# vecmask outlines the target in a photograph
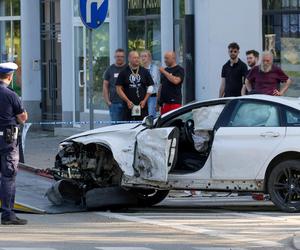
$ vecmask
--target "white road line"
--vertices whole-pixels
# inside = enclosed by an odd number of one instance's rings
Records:
[[[102,216],[109,218],[138,223],[164,227],[171,228],[176,230],[189,232],[202,234],[207,235],[213,237],[224,238],[239,242],[248,243],[252,242],[255,243],[259,242],[260,246],[273,247],[282,247],[283,245],[279,243],[271,241],[265,240],[260,240],[246,236],[234,234],[230,234],[224,233],[224,230],[212,230],[205,228],[184,225],[184,221],[180,224],[173,224],[169,221],[163,222],[165,221],[155,220],[151,219],[151,220],[140,217],[130,216],[115,213],[107,212],[98,212],[97,215]]]
[[[4,247],[6,248],[0,247],[1,250],[57,250],[53,248],[37,248],[27,247],[29,248],[23,247],[19,248],[17,247]]]
[[[223,247],[201,247],[199,248],[193,248],[196,250],[247,250],[244,248],[239,248]]]
[[[141,247],[96,247],[96,249],[103,250],[153,250],[153,249]]]

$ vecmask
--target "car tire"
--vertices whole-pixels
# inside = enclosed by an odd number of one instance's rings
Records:
[[[288,160],[280,163],[276,166],[274,168],[271,172],[269,176],[268,183],[268,189],[272,202],[281,210],[285,212],[300,212],[300,160]]]
[[[150,207],[157,204],[161,202],[168,196],[169,192],[169,190],[163,190],[145,189],[137,189],[132,191],[134,193],[136,197],[138,202],[138,206],[146,207]]]
[[[86,208],[89,210],[93,210],[97,209],[106,208],[117,207],[117,208],[130,206],[134,206],[137,204],[137,200],[135,196],[130,192],[120,187],[108,187],[104,188],[97,188],[87,191],[85,196]]]

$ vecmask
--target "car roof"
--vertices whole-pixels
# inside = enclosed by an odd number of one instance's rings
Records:
[[[256,94],[258,95],[248,95],[237,97],[232,97],[220,98],[210,99],[199,101],[195,101],[187,104],[183,106],[183,108],[187,108],[191,106],[197,106],[197,104],[204,104],[205,106],[205,103],[209,104],[218,105],[218,103],[224,103],[224,101],[229,101],[237,99],[246,100],[246,99],[262,101],[267,101],[276,103],[288,106],[295,109],[300,110],[300,98],[292,97],[284,97],[265,95],[261,95]],[[173,110],[169,112],[161,116],[163,118],[172,113],[174,113],[178,110]]]
[[[225,98],[213,99],[201,101],[197,101],[186,105],[187,106],[193,105],[199,103],[199,104],[209,102],[216,102],[216,104],[219,100],[221,102],[225,100],[231,101],[229,100],[239,99],[243,100],[247,99],[254,100],[268,101],[285,105],[300,110],[300,98],[292,97],[284,97],[265,95],[260,95],[256,94],[258,95],[248,95],[237,97],[231,97]]]

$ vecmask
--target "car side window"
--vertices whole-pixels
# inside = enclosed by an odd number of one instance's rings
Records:
[[[230,127],[279,127],[280,125],[279,115],[277,107],[271,104],[259,103],[249,102],[241,103],[233,113],[233,114],[228,125]]]
[[[298,111],[291,110],[287,110],[286,113],[286,117],[287,125],[290,126],[299,126],[300,124],[300,112]]]

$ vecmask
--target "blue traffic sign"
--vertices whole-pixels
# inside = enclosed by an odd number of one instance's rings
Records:
[[[108,0],[79,0],[80,2],[80,12],[82,21],[87,28],[91,29],[95,29],[99,28],[106,18],[108,10]]]

